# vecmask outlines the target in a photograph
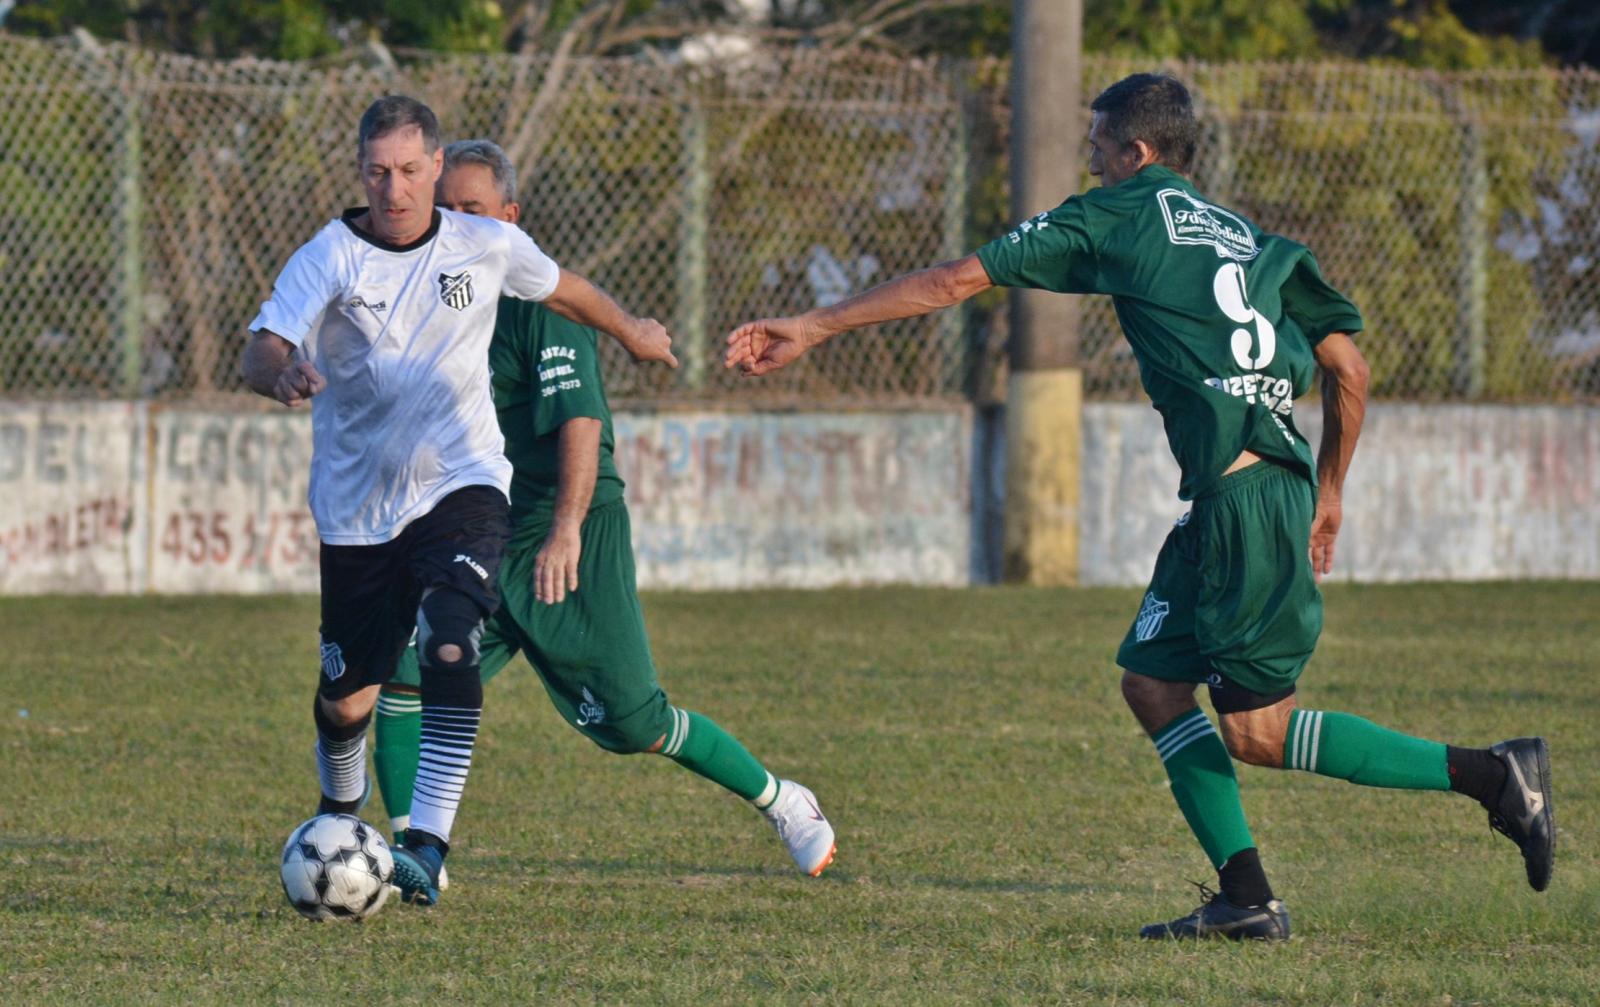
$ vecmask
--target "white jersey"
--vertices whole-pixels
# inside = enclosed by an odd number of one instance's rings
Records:
[[[543,301],[556,287],[560,269],[522,230],[501,220],[440,210],[428,232],[409,245],[395,247],[349,224],[363,210],[351,210],[329,224],[291,256],[249,330],[267,330],[297,346],[297,358],[309,360],[328,383],[312,400],[313,444],[309,502],[322,541],[336,545],[369,545],[390,541],[452,491],[471,485],[493,485],[507,494],[511,473],[492,401],[488,357],[499,295]]]

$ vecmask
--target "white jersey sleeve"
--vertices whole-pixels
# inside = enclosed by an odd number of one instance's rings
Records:
[[[515,225],[502,222],[509,242],[506,271],[501,294],[525,300],[543,301],[554,291],[561,273],[556,262],[541,249],[528,234]]]
[[[299,348],[311,332],[319,327],[326,309],[343,287],[337,262],[340,248],[339,242],[331,240],[327,228],[295,251],[275,281],[272,293],[248,328],[252,332],[268,330]]]

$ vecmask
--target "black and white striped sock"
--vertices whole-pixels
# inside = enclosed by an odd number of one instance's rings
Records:
[[[445,676],[424,669],[419,758],[409,828],[427,833],[448,842],[469,771],[482,711],[482,688],[477,666]],[[430,683],[426,678],[447,679],[445,683]]]
[[[322,795],[320,811],[355,811],[365,790],[365,734],[368,718],[351,725],[336,725],[324,714],[319,698],[314,705],[314,717],[318,732],[316,758]]]

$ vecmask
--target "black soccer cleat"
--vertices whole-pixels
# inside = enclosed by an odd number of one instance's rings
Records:
[[[1288,911],[1281,901],[1275,899],[1259,907],[1239,907],[1229,902],[1222,894],[1214,892],[1207,885],[1196,883],[1204,900],[1193,913],[1171,922],[1147,925],[1140,930],[1140,937],[1150,940],[1220,938],[1235,940],[1287,941],[1290,936],[1290,919]]]
[[[1517,844],[1522,853],[1529,883],[1534,890],[1543,891],[1549,886],[1553,865],[1555,841],[1548,746],[1543,738],[1518,738],[1496,744],[1489,749],[1506,766],[1507,778],[1496,803],[1489,807],[1489,823],[1493,829],[1505,835]]]

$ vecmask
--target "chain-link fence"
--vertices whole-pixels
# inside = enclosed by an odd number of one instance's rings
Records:
[[[710,72],[664,62],[401,54],[400,60],[307,65],[200,61],[128,49],[0,37],[0,392],[8,397],[85,395],[199,398],[238,392],[235,364],[246,326],[288,254],[342,208],[362,201],[354,167],[356,119],[375,95],[400,90],[430,102],[449,135],[497,138],[522,168],[523,225],[564,265],[591,276],[632,309],[661,318],[674,333],[685,366],[678,372],[631,367],[612,346],[607,381],[616,399],[835,404],[947,398],[1002,387],[1003,297],[827,345],[802,366],[755,384],[720,370],[721,333],[746,317],[804,309],[921,265],[958,255],[1005,229],[1005,65],[931,64],[811,51],[760,54],[736,70]],[[1203,191],[1317,250],[1326,273],[1365,309],[1378,395],[1392,398],[1563,399],[1600,397],[1600,78],[1591,73],[1428,74],[1386,67],[1173,66],[1197,90],[1206,127],[1196,178]],[[1136,373],[1104,301],[1086,301],[1082,344],[1089,389],[1100,398],[1135,395]],[[1093,57],[1085,67],[1085,94],[1143,66]],[[1063,194],[1088,182],[1077,164],[1063,170]]]
[[[1494,72],[1455,74],[1352,65],[1189,65],[1170,67],[1195,90],[1204,129],[1194,176],[1199,189],[1271,230],[1305,243],[1316,253],[1326,275],[1362,308],[1368,331],[1359,342],[1373,367],[1373,396],[1391,399],[1592,401],[1600,397],[1600,75],[1592,72]],[[1093,394],[1123,396],[1136,386],[1136,370],[1105,298],[1087,302],[1082,343],[1087,384]],[[1147,65],[1098,59],[1090,67],[1086,94]]]

